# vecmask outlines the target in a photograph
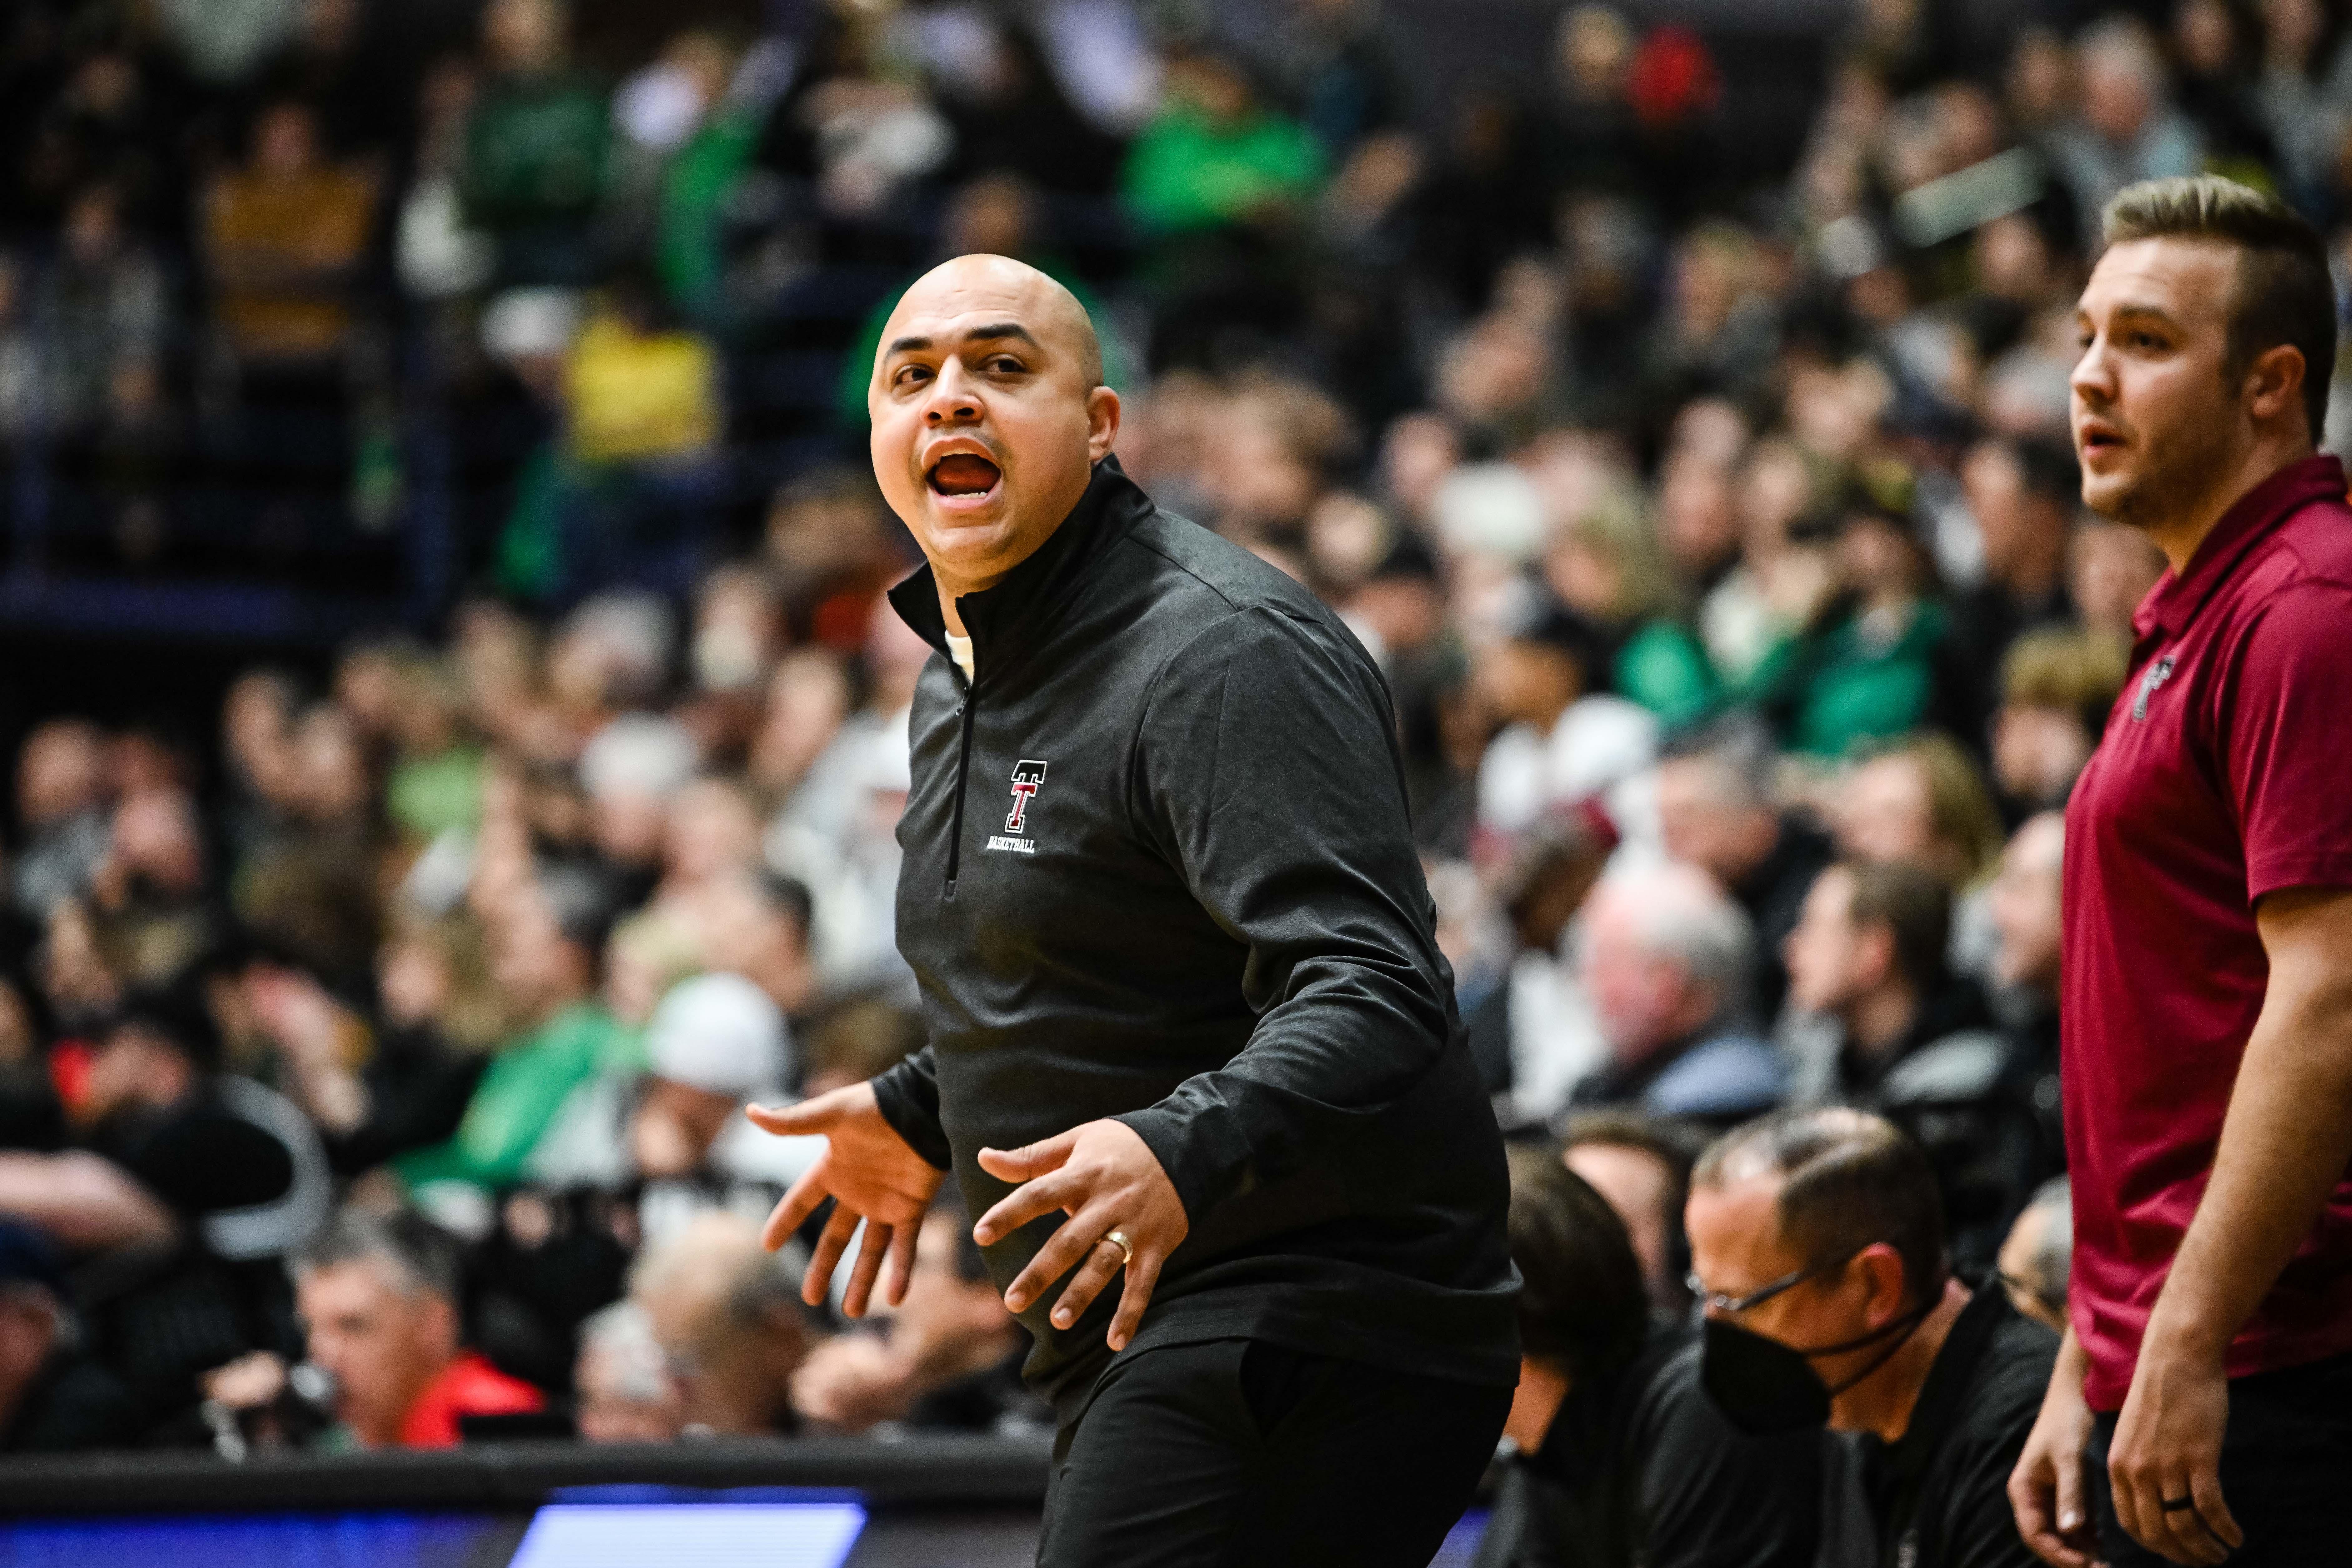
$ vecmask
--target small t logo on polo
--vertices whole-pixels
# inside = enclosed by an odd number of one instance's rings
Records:
[[[2168,653],[2156,659],[2143,677],[2131,712],[2134,721],[2146,721],[2150,696],[2168,679],[2176,666],[2176,656]]]
[[[1013,806],[1005,821],[1005,831],[1013,834],[1023,834],[1026,809],[1041,787],[1048,767],[1047,762],[1041,760],[1022,760],[1017,763],[1012,775],[1011,789]]]

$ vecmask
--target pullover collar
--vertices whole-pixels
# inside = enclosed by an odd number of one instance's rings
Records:
[[[996,673],[1042,641],[1062,608],[1076,597],[1089,565],[1151,510],[1151,502],[1123,471],[1113,455],[1097,464],[1087,489],[1067,516],[1042,543],[992,587],[957,598],[957,610],[973,644],[975,668]],[[928,563],[888,591],[890,603],[905,623],[938,651],[951,658],[934,574]]]

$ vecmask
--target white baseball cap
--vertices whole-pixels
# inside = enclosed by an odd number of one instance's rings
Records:
[[[781,1011],[764,991],[741,975],[716,972],[689,978],[672,987],[657,1005],[647,1027],[646,1041],[650,1069],[655,1076],[709,1092],[740,1099],[782,1087],[788,1047],[787,1025]]]

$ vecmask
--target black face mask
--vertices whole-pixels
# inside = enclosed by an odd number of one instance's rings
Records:
[[[1874,1373],[1899,1350],[1933,1309],[1930,1302],[1859,1339],[1802,1352],[1745,1329],[1723,1317],[1707,1317],[1703,1323],[1702,1385],[1724,1415],[1746,1434],[1758,1436],[1825,1426],[1830,1417],[1832,1400]],[[1835,1386],[1827,1385],[1811,1364],[1814,1358],[1853,1352],[1891,1338],[1884,1352]]]

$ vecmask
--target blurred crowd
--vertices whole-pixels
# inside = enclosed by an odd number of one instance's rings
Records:
[[[329,408],[352,515],[401,517],[400,406],[425,377],[494,479],[461,563],[468,594],[435,634],[355,640],[328,671],[257,667],[228,689],[212,741],[55,718],[20,748],[0,948],[0,1447],[417,1444],[575,1429],[583,1437],[1027,1426],[1045,1418],[1017,1383],[1021,1346],[948,1195],[904,1308],[862,1323],[798,1300],[798,1244],[763,1251],[759,1223],[813,1150],[758,1133],[738,1112],[870,1077],[923,1039],[891,919],[911,687],[929,651],[878,596],[916,558],[863,467],[863,387],[881,309],[929,260],[978,248],[1023,257],[1067,281],[1094,310],[1127,410],[1118,458],[1159,501],[1247,545],[1323,595],[1382,666],[1395,697],[1420,839],[1471,1046],[1511,1132],[1552,1135],[1625,1222],[1659,1313],[1685,1310],[1680,1197],[1698,1141],[1777,1107],[1848,1103],[1902,1126],[1934,1164],[1957,1265],[2053,1312],[2065,1287],[2056,1068],[2060,811],[2119,693],[2135,607],[2163,565],[2145,537],[2081,512],[2066,416],[2074,301],[2105,199],[2134,179],[2212,168],[2273,187],[2333,234],[2352,219],[2352,46],[2329,0],[2040,6],[1981,58],[1933,0],[1864,0],[1821,46],[1823,88],[1794,166],[1755,186],[1724,177],[1744,129],[1706,38],[1591,3],[1564,9],[1545,69],[1430,102],[1410,30],[1372,0],[1226,8],[1066,0],[746,5],[601,75],[611,45],[561,0],[15,5],[0,52],[0,438],[94,495],[122,561],[171,560],[171,476],[221,407]]]

